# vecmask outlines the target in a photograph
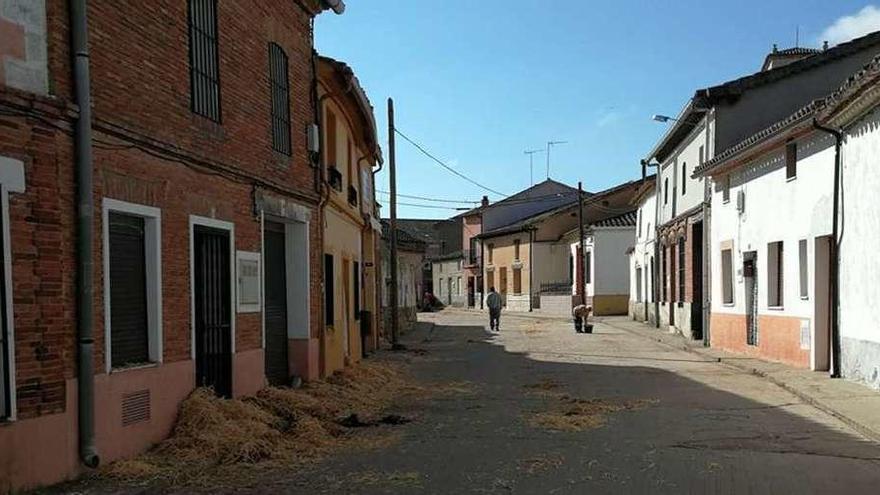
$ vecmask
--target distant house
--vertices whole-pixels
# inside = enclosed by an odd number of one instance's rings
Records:
[[[397,265],[398,283],[397,300],[400,326],[403,331],[412,326],[416,321],[417,310],[425,290],[422,270],[426,249],[426,243],[398,227],[397,239],[398,243],[398,258]],[[393,295],[391,291],[391,253],[390,222],[382,220],[382,263],[381,272],[385,277],[382,293],[382,301],[383,331],[387,337],[390,331],[391,307]]]
[[[655,250],[656,200],[655,181],[649,179],[642,186],[632,201],[637,208],[636,213],[636,229],[634,242],[629,254],[630,291],[629,316],[636,320],[656,322],[655,299],[656,291],[654,275],[655,265]]]
[[[437,257],[432,260],[432,270],[434,294],[437,299],[443,304],[449,306],[462,307],[466,305],[467,301],[467,297],[463,283],[463,259],[461,251],[442,256]]]

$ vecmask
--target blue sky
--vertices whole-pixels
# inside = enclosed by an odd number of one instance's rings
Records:
[[[792,46],[799,27],[801,46],[820,46],[824,38],[836,43],[880,28],[880,10],[865,1],[833,0],[742,0],[738,2],[637,0],[552,2],[544,0],[348,0],[345,15],[322,14],[316,22],[316,47],[321,53],[351,64],[375,107],[383,149],[387,153],[386,99],[391,95],[395,100],[397,128],[452,167],[494,190],[510,195],[529,186],[529,162],[524,150],[544,148],[550,139],[569,142],[553,148],[551,178],[574,185],[581,179],[587,190],[597,191],[639,176],[639,162],[666,128],[650,119],[654,113],[675,115],[696,89],[757,71],[774,42],[782,48]],[[449,173],[404,141],[397,138],[398,193],[442,199],[477,201],[487,192]],[[456,211],[400,206],[397,213],[403,218],[445,218]],[[535,155],[535,182],[546,177],[544,154]],[[388,191],[387,167],[379,176],[376,189]],[[400,198],[399,202],[441,205],[423,200]],[[387,206],[387,195],[377,194],[378,200]]]

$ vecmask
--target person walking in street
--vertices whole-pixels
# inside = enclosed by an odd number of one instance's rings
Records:
[[[489,310],[490,320],[490,329],[494,331],[500,331],[499,323],[500,319],[500,314],[502,306],[502,300],[500,295],[496,292],[494,287],[491,287],[486,299],[486,304]]]

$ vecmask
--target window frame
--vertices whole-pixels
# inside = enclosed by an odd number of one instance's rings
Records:
[[[785,146],[785,158],[786,181],[791,181],[797,179],[797,165],[798,147],[796,141],[792,140],[787,142]]]
[[[676,273],[678,277],[677,283],[678,295],[677,301],[680,307],[685,302],[686,280],[686,241],[685,237],[680,237],[676,245],[678,262]]]
[[[271,41],[268,45],[269,62],[270,110],[270,122],[272,134],[272,149],[287,156],[292,156],[293,147],[292,142],[290,100],[289,58],[283,47]],[[282,76],[282,81],[277,80],[277,76]]]
[[[800,239],[798,243],[799,263],[799,294],[801,300],[809,300],[809,256],[808,239]]]
[[[102,219],[104,307],[104,352],[105,370],[107,374],[122,372],[134,369],[159,365],[163,362],[162,246],[161,208],[122,201],[105,197],[102,201]],[[109,218],[111,212],[140,217],[144,219],[145,265],[147,308],[148,351],[149,361],[140,366],[112,367],[112,326],[111,321],[112,311],[110,279],[110,249]]]
[[[681,195],[684,196],[686,195],[687,172],[687,163],[683,161],[681,169],[682,177],[682,185],[681,183],[682,188]]]
[[[724,205],[730,203],[730,175],[725,175],[722,179],[722,199]]]
[[[222,107],[219,47],[219,21],[218,8],[219,2],[215,0],[187,0],[187,21],[189,50],[190,102],[190,109],[194,113],[217,123],[222,123]],[[209,74],[204,67],[196,67],[196,61],[201,58],[207,61],[209,57],[197,57],[196,52],[196,33],[207,39],[207,46],[213,46],[213,63],[216,74]],[[196,26],[193,11],[195,2],[207,2],[211,4],[210,13],[204,13],[209,21],[213,21],[213,35],[206,31],[203,26]],[[203,109],[198,106],[197,89],[197,76],[205,79],[216,86],[216,101],[208,101],[211,95],[202,95],[207,109]],[[202,46],[198,48],[206,48]]]
[[[10,224],[9,193],[24,193],[25,189],[24,163],[19,160],[0,156],[0,241],[2,252],[2,276],[0,290],[3,320],[0,324],[0,331],[4,337],[0,343],[0,352],[4,353],[0,358],[0,366],[6,365],[0,371],[0,421],[0,425],[5,422],[14,422],[17,418],[17,405],[14,316],[11,245],[12,241]]]
[[[780,310],[784,308],[784,245],[783,241],[776,241],[768,243],[767,260],[767,305],[769,309]]]
[[[733,255],[733,247],[721,248],[721,255],[720,259],[721,263],[721,280],[722,288],[721,292],[722,300],[722,304],[726,306],[733,306],[735,303],[733,267],[734,266]],[[725,261],[725,253],[729,257]]]

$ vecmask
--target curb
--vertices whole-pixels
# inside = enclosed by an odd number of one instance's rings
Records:
[[[606,325],[655,342],[670,348],[684,351],[707,358],[707,362],[715,362],[732,369],[743,371],[764,379],[797,397],[805,403],[839,420],[874,442],[880,443],[880,432],[864,425],[808,394],[780,380],[765,372],[750,366],[736,364],[723,357],[708,356],[705,352],[687,345],[677,345],[666,342],[659,338],[647,336],[637,331],[610,323],[605,321]]]

